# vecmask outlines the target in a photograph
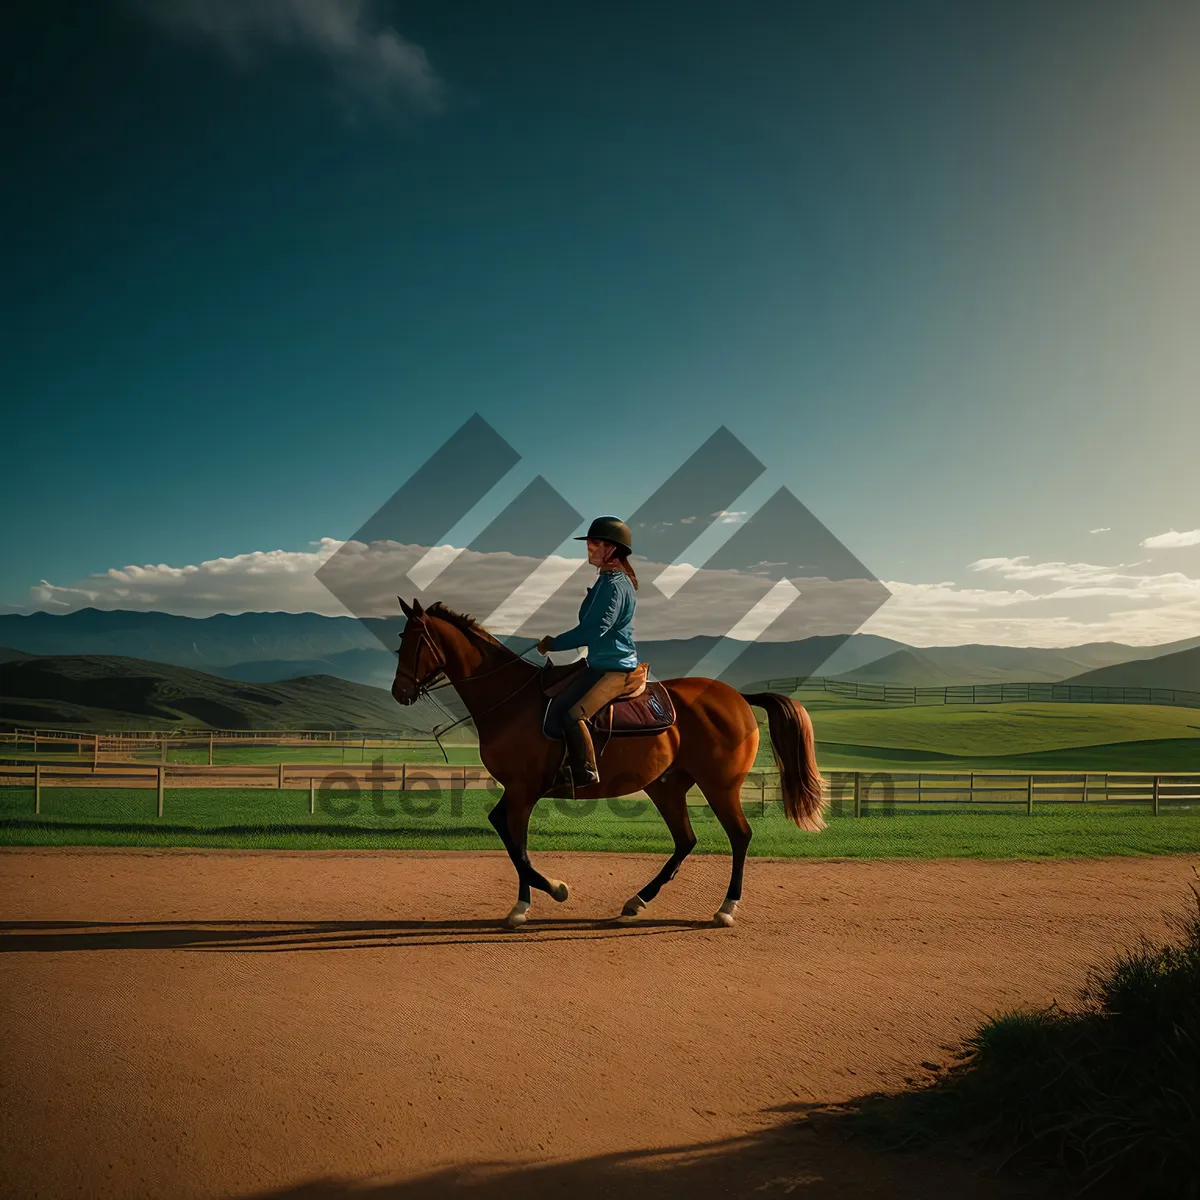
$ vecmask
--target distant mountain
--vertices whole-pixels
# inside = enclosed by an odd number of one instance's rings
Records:
[[[73,655],[36,657],[0,663],[0,727],[68,725],[73,728],[170,728],[178,725],[238,729],[336,729],[385,728],[408,733],[427,732],[446,719],[428,700],[408,707],[398,705],[387,691],[320,674],[278,683],[252,685],[185,668],[121,656]]]
[[[730,665],[723,670],[721,677],[732,686],[743,689],[769,679],[834,673],[839,662],[849,667],[885,655],[902,644],[875,635],[862,634],[849,637],[817,637],[791,642],[757,642],[746,644]],[[714,637],[697,637],[688,639],[637,642],[639,657],[650,664],[652,675],[660,680],[688,675],[705,655],[717,648],[722,639]],[[718,657],[716,661],[724,666],[724,659]]]
[[[848,680],[916,686],[943,686],[955,684],[980,684],[1006,682],[1058,682],[1085,669],[1124,661],[1135,652],[1148,649],[1124,646],[1116,643],[1095,643],[1085,646],[1060,649],[975,645],[940,647],[906,648],[845,673],[840,677]]]
[[[211,668],[212,673],[228,678],[251,682],[267,682],[287,680],[314,674],[325,674],[385,690],[389,690],[396,671],[397,661],[395,654],[381,649],[355,649],[332,654],[319,659],[262,659]]]
[[[312,673],[324,673],[373,686],[388,687],[395,671],[394,652],[404,625],[403,617],[364,620],[307,613],[252,613],[193,618],[161,613],[87,608],[64,614],[0,615],[0,643],[41,655],[82,654],[119,655],[192,668],[250,682],[278,681]],[[856,635],[849,639],[820,638],[797,642],[764,642],[748,645],[725,677],[737,687],[764,677],[813,673],[833,651],[832,670],[848,669],[899,648],[903,644],[872,635]],[[638,642],[639,651],[657,678],[671,678],[685,673],[721,639],[701,638]],[[534,638],[507,637],[500,639],[519,653],[534,645]]]
[[[911,647],[888,655],[856,669],[844,673],[837,678],[856,682],[893,684],[912,686],[944,686],[957,682],[971,682],[967,680],[953,678],[938,664],[926,656],[923,651]]]
[[[18,661],[37,657],[23,651],[17,650],[7,647],[0,647],[0,663],[14,661]]]
[[[1068,682],[1075,684],[1112,687],[1164,688],[1200,692],[1200,644],[1190,648],[1152,658],[1118,664],[1086,672],[1071,678]]]
[[[245,682],[268,684],[320,673],[372,687],[387,688],[395,672],[395,652],[404,623],[403,616],[363,620],[310,613],[251,613],[194,618],[161,613],[87,608],[64,614],[0,614],[0,645],[13,648],[1,654],[70,655],[116,655],[198,670]],[[1156,647],[1137,647],[1108,642],[1054,649],[977,645],[916,648],[868,633],[845,638],[813,638],[792,642],[760,642],[747,645],[723,674],[732,685],[745,689],[764,680],[814,674],[878,682],[924,685],[1006,682],[1055,682],[1120,663],[1131,663],[1200,646],[1200,637]],[[659,680],[687,674],[721,639],[701,637],[658,641],[638,640],[639,653]],[[531,647],[533,639],[512,637],[500,639],[518,652]]]
[[[260,660],[321,660],[344,651],[365,649],[383,652],[396,647],[404,618],[360,620],[352,617],[329,617],[313,613],[261,612],[195,618],[163,613],[86,608],[63,614],[0,614],[0,644],[41,655],[84,654],[119,655],[202,670]]]

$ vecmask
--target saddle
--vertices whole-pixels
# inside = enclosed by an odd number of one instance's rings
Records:
[[[627,673],[622,688],[614,695],[584,696],[584,708],[590,707],[589,700],[597,706],[587,722],[594,734],[603,733],[606,737],[655,733],[671,726],[676,718],[674,703],[663,683],[648,681],[648,663],[641,663]],[[586,664],[586,660],[582,660],[559,666],[548,664],[543,667],[542,689],[544,696],[551,697],[561,692]],[[620,681],[607,679],[602,684],[609,689]]]

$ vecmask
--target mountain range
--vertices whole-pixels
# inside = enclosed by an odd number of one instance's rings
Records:
[[[24,656],[117,656],[161,668],[176,667],[259,687],[316,677],[387,691],[394,675],[403,617],[358,620],[310,613],[262,612],[193,618],[158,612],[86,608],[64,613],[0,614],[0,662],[12,663]],[[972,645],[918,648],[872,634],[748,644],[722,676],[735,687],[748,688],[763,681],[816,674],[853,680],[923,686],[1005,682],[1073,682],[1199,690],[1200,636],[1160,646],[1132,646],[1114,642],[1097,642],[1064,648]],[[639,653],[659,679],[686,674],[722,640],[712,637],[638,642]],[[518,653],[532,648],[532,639],[501,638]]]

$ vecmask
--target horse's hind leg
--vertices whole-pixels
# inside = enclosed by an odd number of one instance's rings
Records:
[[[663,885],[673,879],[683,861],[696,845],[696,837],[692,828],[686,802],[687,793],[693,782],[692,778],[680,768],[673,767],[644,788],[663,817],[674,840],[674,849],[669,859],[653,879],[626,902],[618,921],[630,922],[638,919],[648,903],[655,898]]]
[[[731,879],[725,900],[714,916],[714,923],[724,926],[733,926],[737,905],[741,898],[745,859],[752,836],[752,831],[741,805],[741,780],[712,786],[701,785],[701,789],[730,841],[732,856]]]

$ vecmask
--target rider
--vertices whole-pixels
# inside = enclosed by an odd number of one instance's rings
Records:
[[[632,633],[638,583],[635,572],[627,560],[631,552],[631,536],[628,524],[611,515],[593,519],[586,535],[575,539],[587,541],[588,562],[599,570],[580,607],[578,624],[566,633],[541,638],[536,647],[539,652],[587,647],[586,665],[549,703],[544,726],[547,736],[566,740],[572,778],[577,788],[600,779],[586,719],[622,690],[627,673],[639,665]]]

